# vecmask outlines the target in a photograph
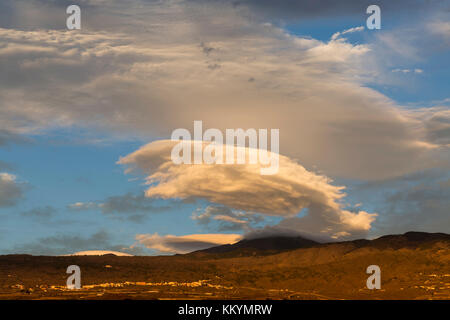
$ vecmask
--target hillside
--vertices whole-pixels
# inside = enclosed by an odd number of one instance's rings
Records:
[[[206,253],[169,256],[146,257],[140,256],[124,257],[108,255],[104,256],[76,256],[54,257],[19,255],[0,256],[0,299],[18,298],[23,299],[129,299],[158,299],[162,298],[179,299],[386,299],[450,299],[450,235],[410,232],[403,235],[391,235],[372,240],[359,240],[336,243],[316,244],[302,248],[286,250],[286,243],[294,243],[299,240],[261,240],[251,243],[250,247],[257,246],[263,254],[243,256],[226,256],[232,252],[218,253],[217,248],[210,254]],[[67,278],[66,269],[71,263],[81,267],[83,289],[79,291],[70,291],[64,288]],[[374,264],[381,268],[381,290],[367,290],[366,285],[366,267]],[[250,244],[245,242],[231,248],[238,251]],[[274,253],[275,246],[282,245],[282,252]],[[260,246],[266,243],[270,248],[269,252]]]

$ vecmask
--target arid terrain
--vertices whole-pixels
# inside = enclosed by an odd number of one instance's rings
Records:
[[[411,232],[403,235],[386,236],[372,241],[358,240],[338,243],[322,244],[299,238],[272,238],[249,240],[233,245],[224,246],[184,255],[119,257],[114,255],[98,256],[66,256],[54,257],[46,256],[12,255],[0,256],[0,299],[450,299],[450,235]],[[66,268],[70,265],[78,265],[81,269],[82,290],[68,290],[66,286]],[[366,289],[366,268],[370,265],[378,265],[381,269],[381,290]]]

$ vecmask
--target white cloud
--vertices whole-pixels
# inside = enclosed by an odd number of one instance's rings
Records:
[[[0,180],[4,182],[14,182],[16,181],[16,177],[15,175],[3,172],[1,173],[0,174]]]
[[[412,71],[409,69],[400,69],[396,68],[398,69],[393,69],[392,72],[397,73],[399,72],[404,73],[408,73]]]
[[[414,73],[419,74],[423,73],[423,70],[418,68],[412,69],[403,69],[397,68],[392,70],[393,73],[403,73],[405,74],[410,73]]]
[[[363,31],[365,29],[364,26],[358,26],[360,27],[355,27],[347,29],[341,32],[337,32],[332,35],[331,40],[335,40],[342,36],[342,35],[350,33],[359,32]]]
[[[226,244],[232,244],[237,242],[242,239],[242,236],[237,234],[194,234],[181,236],[169,235],[160,236],[157,233],[153,234],[139,234],[135,236],[138,243],[143,245],[148,248],[156,250],[165,253],[186,253]]]
[[[346,196],[343,192],[344,187],[332,185],[330,178],[307,171],[304,167],[287,157],[280,155],[279,170],[277,174],[266,176],[260,174],[260,164],[232,164],[216,165],[200,164],[192,165],[175,165],[171,159],[171,149],[179,141],[161,140],[146,145],[131,154],[122,158],[117,162],[128,167],[127,172],[138,170],[147,176],[146,180],[149,187],[146,192],[147,197],[169,199],[175,198],[182,199],[198,198],[238,210],[260,213],[273,216],[292,217],[296,215],[304,208],[308,208],[309,214],[301,219],[301,223],[295,227],[299,230],[304,230],[312,233],[316,232],[331,236],[342,231],[346,231],[356,234],[367,232],[376,215],[361,211],[354,213],[343,209],[340,200]]]
[[[67,207],[72,210],[77,210],[82,211],[100,207],[101,206],[97,203],[93,202],[75,202],[77,203],[69,204]]]

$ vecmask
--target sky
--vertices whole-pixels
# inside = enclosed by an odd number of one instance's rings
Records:
[[[450,0],[357,1],[181,0],[107,0],[66,1],[62,0],[2,0],[0,10],[0,254],[24,253],[39,255],[59,255],[91,250],[109,250],[140,255],[183,253],[246,238],[276,235],[298,235],[320,241],[339,241],[416,231],[450,233]],[[259,166],[211,164],[177,165],[170,158],[174,142],[170,140],[173,130],[183,127],[191,132],[197,119],[207,128],[279,129],[279,171],[273,175],[261,175]],[[81,30],[68,30],[66,8],[74,3],[81,8]],[[381,29],[368,30],[366,8],[373,3],[381,8]]]

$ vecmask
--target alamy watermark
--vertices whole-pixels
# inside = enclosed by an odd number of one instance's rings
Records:
[[[171,136],[172,141],[181,141],[172,148],[171,157],[172,161],[177,164],[260,164],[260,174],[265,175],[277,174],[279,167],[279,129],[270,129],[270,153],[268,150],[268,129],[248,129],[244,131],[243,129],[225,129],[225,144],[223,132],[218,129],[210,128],[203,133],[203,126],[202,121],[194,121],[194,131],[193,138],[190,132],[186,129],[181,128],[174,130]],[[245,144],[248,139],[248,146]]]
[[[381,270],[379,266],[377,265],[371,265],[367,267],[366,272],[367,274],[371,274],[372,275],[367,278],[366,284],[367,288],[371,290],[376,289],[381,289]]]
[[[68,278],[66,284],[67,288],[70,289],[81,289],[81,270],[79,266],[75,265],[71,265],[67,268],[66,272],[67,274],[71,274]]]
[[[377,29],[381,29],[381,10],[379,6],[377,5],[371,5],[367,8],[366,12],[367,14],[371,14],[367,19],[366,24],[368,29],[370,30]]]
[[[80,30],[81,28],[81,10],[79,6],[77,5],[71,5],[67,7],[66,12],[66,13],[71,15],[66,19],[66,25],[69,30]]]

